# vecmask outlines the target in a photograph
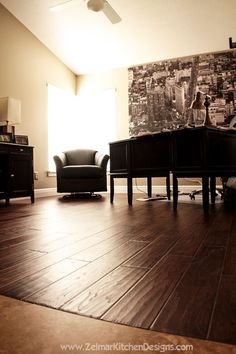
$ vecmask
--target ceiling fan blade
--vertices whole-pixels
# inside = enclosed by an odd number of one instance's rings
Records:
[[[67,0],[65,1],[64,1],[56,5],[50,7],[50,10],[53,11],[58,11],[62,9],[65,5],[73,1],[74,0]]]
[[[111,22],[113,24],[115,24],[121,21],[121,18],[117,13],[106,0],[104,2],[104,6],[102,10],[107,17]]]

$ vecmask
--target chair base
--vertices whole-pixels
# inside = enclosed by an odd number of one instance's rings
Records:
[[[65,200],[70,200],[87,199],[99,199],[103,197],[99,194],[96,194],[92,192],[84,192],[78,193],[74,192],[76,193],[72,193],[68,195],[64,195],[63,198]]]
[[[194,190],[189,193],[189,196],[191,200],[195,200],[195,195],[200,194],[203,192],[202,189],[198,189],[200,190]],[[223,199],[223,190],[217,189],[215,191],[215,197],[219,195],[221,196],[221,199]]]

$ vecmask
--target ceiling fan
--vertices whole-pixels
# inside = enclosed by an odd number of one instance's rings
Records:
[[[83,0],[87,2],[87,8],[92,11],[96,12],[100,12],[102,11],[112,24],[115,24],[121,21],[121,18],[108,2],[109,1],[103,0]],[[50,10],[55,11],[59,10],[60,9],[65,5],[75,0],[66,0],[68,1],[64,1],[54,6],[50,7]]]

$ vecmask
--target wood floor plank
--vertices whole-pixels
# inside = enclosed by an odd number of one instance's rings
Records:
[[[12,234],[10,235],[13,237],[7,237],[9,238],[4,237],[0,237],[0,250],[3,249],[4,249],[24,243],[34,239],[35,237],[36,232],[34,231],[26,231],[25,228],[20,231],[18,230],[13,230]],[[8,230],[7,234],[8,234],[12,231]]]
[[[119,266],[134,254],[144,247],[145,243],[132,241],[129,241],[121,246],[100,258],[82,268],[63,279],[52,284],[44,290],[34,295],[26,298],[27,300],[36,303],[42,304],[56,308],[58,308],[62,306],[94,283],[96,282]]]
[[[32,259],[26,259],[22,258],[22,262],[15,264],[11,268],[7,269],[0,270],[0,287],[5,286],[9,283],[11,283],[21,278],[35,273],[56,263],[57,263],[66,258],[70,258],[79,252],[99,243],[104,239],[104,233],[99,233],[78,241],[74,241],[74,240],[70,243],[65,244],[63,240],[60,248],[50,253],[46,254],[45,255],[41,249],[41,257],[32,261]],[[144,247],[146,243],[144,242],[140,242],[140,248]],[[105,237],[110,238],[110,236],[107,232]]]
[[[27,249],[42,251],[41,250],[44,246],[67,237],[68,240],[68,233],[58,232],[55,233],[50,231],[34,230],[24,229],[19,232],[19,229],[17,232],[13,231],[12,231],[15,236],[14,238],[12,237],[8,239],[3,240],[0,244],[0,251],[12,247],[19,247],[22,249]],[[42,250],[43,253],[45,251],[43,250]]]
[[[150,268],[169,251],[170,248],[176,243],[178,239],[178,235],[175,234],[175,233],[169,234],[164,233],[155,237],[157,238],[152,242],[140,252],[124,264],[131,267],[137,267]]]
[[[55,264],[60,262],[65,259],[70,257],[79,250],[69,247],[62,249],[58,250],[49,254],[42,253],[40,252],[33,252],[33,256],[36,253],[37,257],[33,257],[33,259],[28,257],[22,257],[21,261],[8,268],[2,269],[0,271],[0,290],[4,286],[6,286],[11,283],[23,278],[29,276]]]
[[[28,244],[28,248],[43,252],[52,252],[62,248],[63,247],[71,245],[73,247],[81,248],[81,251],[93,246],[105,240],[115,237],[122,232],[113,227],[109,227],[104,230],[100,231],[95,231],[91,232],[91,230],[86,230],[82,232],[81,231],[70,234],[68,232],[63,236],[59,237],[55,239],[45,241],[33,247]],[[123,234],[127,236],[127,240],[130,238],[127,233],[125,229],[124,230]],[[127,226],[126,229],[130,230]]]
[[[213,248],[203,247],[197,254],[192,263],[189,269],[172,295],[152,325],[150,329],[175,334],[177,331],[179,335],[185,335],[204,339],[206,338],[209,324],[213,307],[217,292],[217,288],[221,272],[224,255],[224,248]]]
[[[6,272],[7,269],[11,268],[15,268],[24,261],[30,262],[35,259],[44,255],[44,253],[29,250],[25,249],[22,250],[18,248],[9,250],[4,250],[5,254],[0,256],[1,261],[0,264],[0,271]]]
[[[132,230],[132,235],[131,239],[139,241],[145,241],[149,242],[154,241],[157,237],[157,236],[162,234],[164,233],[166,234],[175,232],[175,227],[174,227],[168,223],[168,218],[163,217],[162,223],[158,222],[155,222],[155,218],[153,221],[148,220],[144,220],[144,222],[141,226],[137,227]],[[150,224],[147,228],[146,223]]]
[[[229,275],[236,276],[236,224],[235,219],[234,221],[231,228],[227,246],[225,261],[223,273],[225,275]]]
[[[231,231],[233,223],[234,223],[234,217],[233,212],[226,212],[228,211],[224,208],[221,208],[217,216],[214,220],[211,226],[211,230],[216,230],[227,233]]]
[[[80,260],[91,262],[101,257],[107,253],[118,247],[128,241],[131,236],[126,234],[127,233],[120,232],[111,237],[109,237],[106,239],[87,248],[82,250],[75,254],[70,258]]]
[[[194,256],[200,246],[207,235],[207,230],[201,225],[196,225],[190,229],[189,228],[185,229],[178,241],[175,245],[171,250],[170,253],[172,254],[176,254],[190,256]]]
[[[121,297],[125,293],[145,274],[146,270],[138,268],[130,268],[121,266],[116,269],[90,287],[79,295],[75,297],[70,301],[63,306],[61,309],[95,318],[99,318]]]
[[[102,317],[102,319],[106,320],[143,328],[149,328],[154,319],[173,290],[176,284],[190,263],[189,257],[170,255],[168,255],[163,259],[145,275],[141,282],[137,283],[128,293]]]
[[[52,283],[72,273],[88,263],[85,262],[66,259],[60,262],[46,268],[32,275],[26,277],[22,279],[16,281],[6,286],[1,288],[1,294],[7,296],[13,297],[15,298],[22,299],[35,293],[43,289]]]
[[[225,261],[223,273],[225,275],[229,275],[236,276],[236,244],[233,243],[229,243],[226,253]]]
[[[205,247],[227,247],[227,245],[229,238],[230,233],[226,231],[223,232],[219,230],[215,230],[213,229],[208,232],[206,237],[205,238],[203,243]]]
[[[223,276],[220,285],[219,295],[217,299],[216,305],[212,321],[212,325],[207,339],[215,341],[224,342],[234,344],[236,344],[236,337],[235,333],[236,329],[236,292],[232,289],[236,281],[236,276]]]
[[[231,231],[231,242],[232,242],[236,243],[236,220],[234,219],[233,219]]]

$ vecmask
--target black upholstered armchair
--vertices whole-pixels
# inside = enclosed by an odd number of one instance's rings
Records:
[[[83,149],[77,149],[75,150],[66,151],[58,155],[54,156],[54,160],[56,165],[57,181],[57,192],[62,193],[73,193],[88,192],[92,194],[99,191],[106,191],[107,189],[106,170],[109,157],[108,155],[104,155],[95,150]]]

